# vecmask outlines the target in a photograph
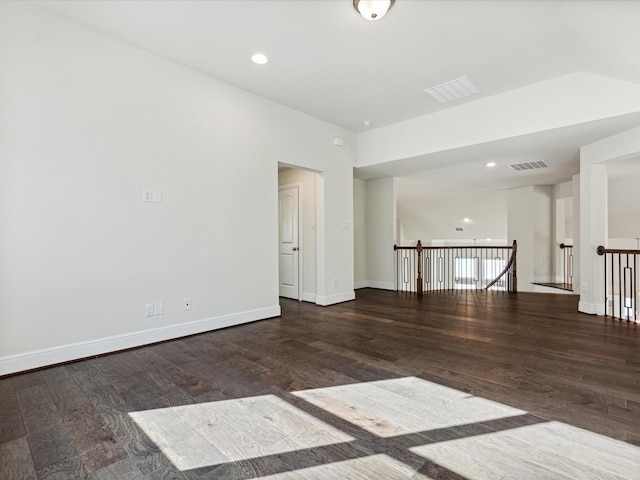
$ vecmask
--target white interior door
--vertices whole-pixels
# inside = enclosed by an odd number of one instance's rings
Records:
[[[285,297],[299,300],[299,235],[298,228],[299,206],[299,192],[297,187],[293,187],[279,190],[279,295]]]

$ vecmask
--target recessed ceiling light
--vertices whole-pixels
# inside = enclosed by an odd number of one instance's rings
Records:
[[[486,167],[494,167],[496,166],[496,162],[491,161],[491,162],[486,163]]]
[[[468,218],[466,217],[462,220],[464,221],[462,222],[469,223],[472,221]]]
[[[368,120],[364,121],[362,123],[363,126],[368,127],[373,125],[373,122]]]
[[[252,61],[257,64],[262,65],[267,63],[268,59],[264,54],[260,53],[255,53],[251,58]]]

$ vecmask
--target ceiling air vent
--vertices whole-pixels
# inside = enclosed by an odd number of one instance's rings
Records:
[[[537,161],[533,162],[528,162],[508,165],[511,169],[518,171],[522,171],[538,169],[542,168],[546,168],[549,166],[545,162],[541,161]]]
[[[464,231],[463,227],[455,227],[455,229],[457,232],[461,232]]]
[[[469,96],[479,93],[480,89],[469,77],[466,76],[423,90],[423,93],[428,95],[440,103],[443,104]]]

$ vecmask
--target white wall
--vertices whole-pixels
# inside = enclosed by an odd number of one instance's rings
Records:
[[[322,171],[319,222],[317,290],[325,304],[353,298],[352,174],[355,152],[352,134],[63,20],[34,6],[0,3],[0,210],[0,374],[7,373],[279,314],[277,260],[277,165],[278,161]],[[164,314],[145,318],[143,304],[164,301]],[[143,188],[162,192],[162,203],[142,203]],[[346,148],[339,149],[327,140],[329,134],[346,137]],[[194,308],[186,313],[182,308],[182,299],[190,297]]]
[[[436,240],[459,240],[466,244],[474,238],[484,242],[487,238],[504,240],[507,236],[507,190],[469,190],[447,191],[415,191],[409,187],[405,187],[398,181],[398,195],[397,216],[403,227],[404,234],[408,239],[421,240],[426,246]],[[455,227],[462,227],[464,232],[456,232]],[[464,217],[471,219],[469,223],[463,222]]]
[[[534,291],[533,281],[546,282],[552,281],[552,217],[551,213],[552,203],[552,188],[548,186],[532,186],[508,190],[508,241],[517,240],[517,261],[518,291]]]
[[[316,191],[317,173],[294,168],[286,168],[278,170],[278,179],[279,185],[296,184],[301,184],[302,192],[302,203],[300,228],[301,240],[300,244],[302,256],[302,300],[315,303],[317,291],[316,281],[317,275],[317,264],[316,227],[317,219],[316,212],[317,208]]]
[[[553,282],[555,278],[552,260],[552,249],[556,248],[552,232],[552,228],[553,190],[551,186],[534,186],[532,189],[533,199],[534,215],[532,219],[534,232],[534,279],[538,282]]]
[[[367,269],[368,283],[369,287],[394,290],[395,286],[394,253],[393,249],[396,237],[396,213],[395,182],[394,178],[381,178],[366,181],[366,213]]]
[[[640,195],[640,165],[638,175],[633,175],[623,178],[609,179],[608,186],[608,224],[609,238],[626,238],[632,240],[640,237]],[[636,248],[636,243],[634,240],[632,248]]]
[[[367,265],[366,201],[366,184],[365,180],[354,178],[354,273],[354,284],[355,288],[363,288],[368,286]]]

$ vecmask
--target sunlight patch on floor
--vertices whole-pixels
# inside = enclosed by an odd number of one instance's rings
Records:
[[[500,478],[553,479],[581,480],[585,479],[640,479],[640,449],[632,445],[585,430],[558,422],[548,422],[470,437],[433,443],[410,448],[411,451],[470,480],[480,480]]]
[[[295,395],[315,405],[380,437],[391,437],[399,435],[455,426],[526,414],[527,412],[414,377],[402,378],[330,387],[294,392]]]
[[[350,441],[352,437],[324,423],[273,395],[260,396],[129,413],[131,417],[178,469],[186,470],[240,460],[260,457]]]
[[[257,478],[268,480],[334,480],[338,479],[361,480],[382,479],[386,480],[415,479],[427,479],[427,477],[413,477],[414,471],[403,463],[383,454],[369,456],[300,469]]]

